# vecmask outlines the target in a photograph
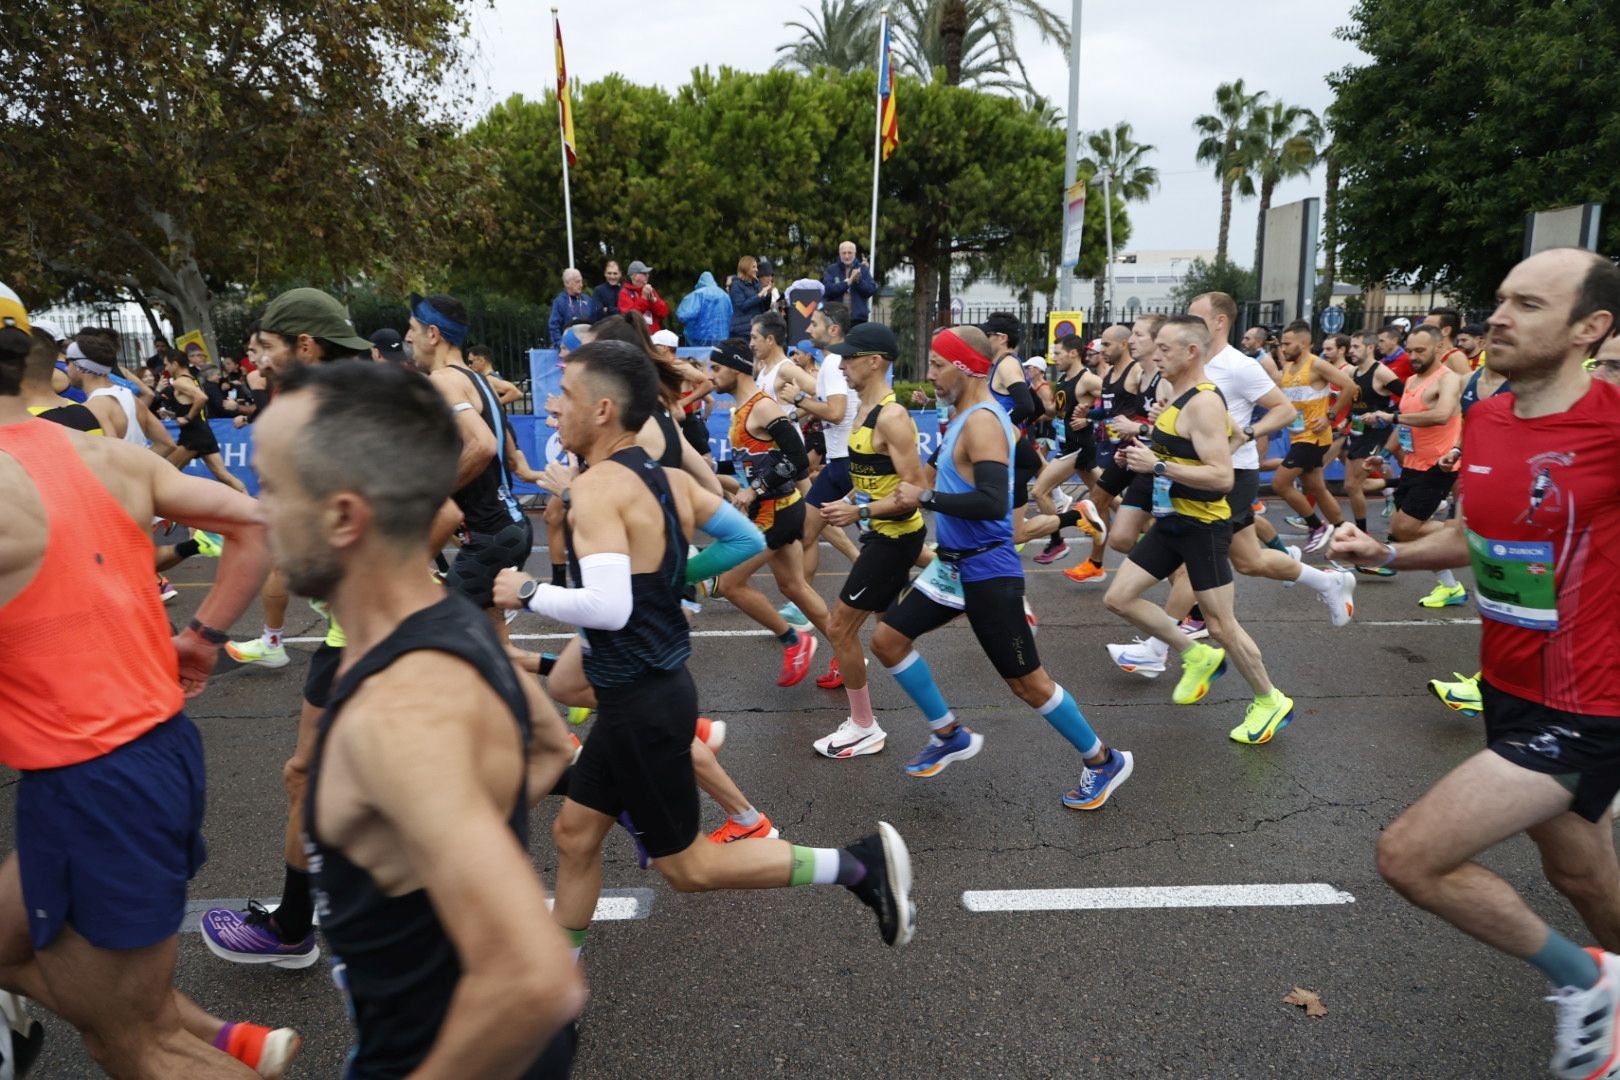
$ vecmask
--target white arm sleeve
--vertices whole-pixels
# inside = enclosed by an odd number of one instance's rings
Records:
[[[619,630],[627,624],[632,608],[631,559],[626,553],[604,552],[585,556],[579,560],[582,588],[570,589],[542,583],[531,598],[528,607],[531,612],[566,623],[590,629]]]

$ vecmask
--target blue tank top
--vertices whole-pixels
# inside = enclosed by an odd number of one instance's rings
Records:
[[[997,359],[992,365],[988,381],[990,394],[995,403],[1000,406],[1003,412],[1010,414],[1015,405],[1013,398],[1007,393],[997,391],[993,388],[996,376],[1002,361],[1005,357]],[[1020,366],[1020,376],[1027,384],[1027,377]],[[1012,357],[1017,362],[1016,354],[1006,354]]]
[[[941,557],[948,557],[955,552],[967,553],[957,560],[961,578],[965,583],[1003,577],[1023,577],[1022,566],[1013,545],[1011,457],[1017,436],[1005,410],[995,402],[981,402],[956,416],[946,429],[936,461],[936,489],[947,494],[968,493],[975,489],[974,481],[961,477],[954,464],[954,449],[966,419],[978,410],[989,410],[997,419],[1007,440],[1009,465],[1005,515],[995,520],[963,520],[941,513],[935,513],[935,531]]]
[[[1460,399],[1460,410],[1465,417],[1470,409],[1481,400],[1479,396],[1479,383],[1484,367],[1474,371],[1466,383]],[[1510,390],[1510,384],[1509,380],[1504,380],[1490,396]]]

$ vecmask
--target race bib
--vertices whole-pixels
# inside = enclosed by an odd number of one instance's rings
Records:
[[[1411,453],[1416,449],[1412,430],[1410,426],[1405,424],[1399,424],[1397,431],[1398,445],[1403,453]]]
[[[1491,540],[1468,530],[1467,540],[1476,583],[1477,602],[1481,615],[1496,621],[1535,630],[1552,631],[1559,627],[1553,545],[1549,542]]]
[[[1172,516],[1175,512],[1171,498],[1172,482],[1168,476],[1154,476],[1153,481],[1153,487],[1151,509],[1152,514],[1155,518]]]
[[[1302,413],[1296,412],[1295,417],[1291,422],[1288,429],[1291,433],[1301,433],[1305,431],[1305,419]]]
[[[937,603],[956,610],[963,610],[965,605],[959,568],[956,564],[937,557],[917,578],[913,584],[916,589]]]

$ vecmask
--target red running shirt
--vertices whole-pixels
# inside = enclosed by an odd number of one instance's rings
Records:
[[[1620,717],[1620,622],[1613,607],[1620,594],[1620,388],[1594,379],[1585,395],[1568,412],[1524,420],[1513,415],[1514,396],[1506,390],[1472,408],[1465,428],[1462,476],[1463,507],[1483,624],[1482,661],[1484,677],[1499,689],[1552,708],[1585,715]]]

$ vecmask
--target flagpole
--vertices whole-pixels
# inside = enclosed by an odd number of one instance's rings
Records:
[[[560,65],[561,54],[558,50],[558,85],[557,89],[559,124],[559,146],[562,163],[562,174],[564,183],[565,217],[569,259],[568,268],[577,268],[574,253],[574,241],[571,211],[571,189],[566,134],[563,94],[564,69]],[[554,42],[559,41],[558,11],[557,7],[551,7],[551,13],[553,18]]]
[[[887,8],[882,13],[878,46],[876,109],[874,145],[874,162],[872,186],[870,235],[867,259],[868,265],[875,279],[877,273],[875,256],[878,222],[879,178],[882,157],[883,101],[885,59],[884,48],[888,32],[889,12]]]

